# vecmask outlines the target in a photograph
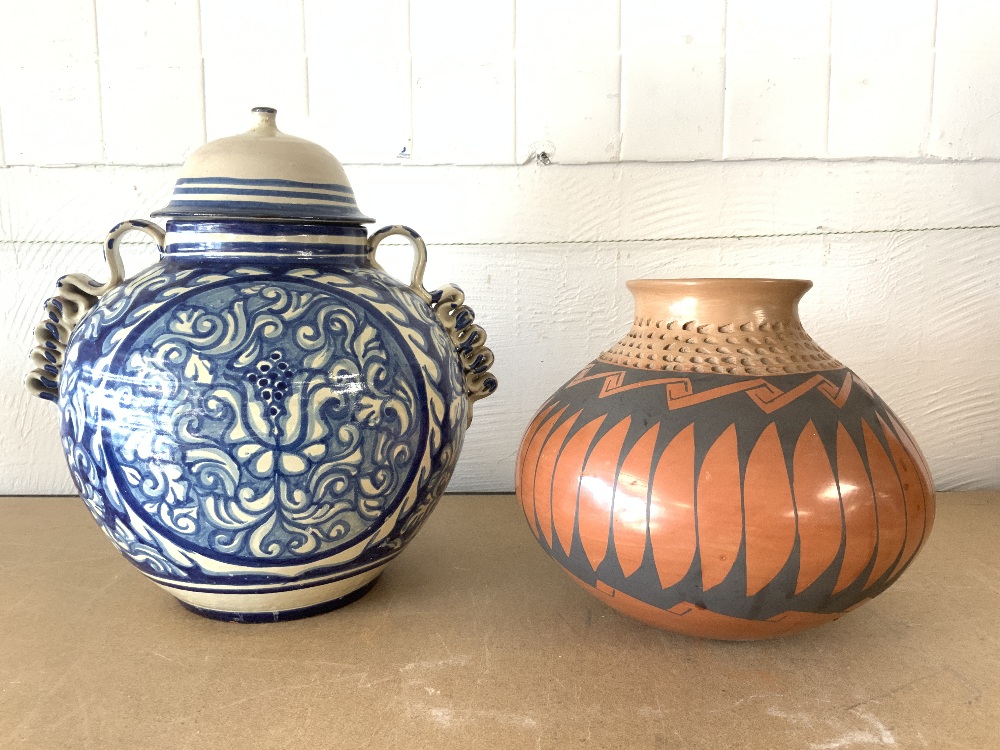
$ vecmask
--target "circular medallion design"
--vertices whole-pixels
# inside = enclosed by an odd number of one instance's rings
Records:
[[[427,401],[421,369],[396,326],[370,304],[327,287],[302,281],[231,278],[180,296],[147,317],[118,348],[100,386],[102,434],[110,470],[136,510],[183,547],[242,562],[303,563],[359,540],[393,510],[414,480],[427,446]]]

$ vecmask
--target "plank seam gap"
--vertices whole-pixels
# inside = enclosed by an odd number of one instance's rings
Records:
[[[987,224],[985,225],[962,225],[935,227],[840,230],[830,230],[778,233],[675,236],[668,236],[648,238],[609,239],[555,240],[520,241],[447,242],[425,241],[430,246],[483,246],[546,245],[615,244],[668,242],[734,239],[756,239],[833,236],[838,235],[864,235],[977,230],[1000,229],[1000,224]],[[388,242],[382,244],[405,246],[409,244]]]
[[[425,241],[428,246],[446,247],[501,246],[553,246],[593,244],[623,244],[736,239],[756,239],[886,234],[932,232],[987,230],[1000,229],[1000,224],[984,224],[982,225],[961,225],[934,227],[810,231],[804,232],[678,236],[667,236],[648,238],[556,240],[460,241],[443,242]],[[0,245],[37,244],[60,245],[71,245],[88,244],[93,240],[22,240],[0,239]],[[386,246],[410,247],[408,243],[390,241],[381,243]],[[150,243],[140,241],[123,241],[122,245],[140,246]]]
[[[766,157],[665,159],[621,159],[617,161],[554,162],[538,169],[580,169],[626,165],[674,166],[685,167],[692,165],[714,165],[729,166],[749,163],[754,164],[796,165],[801,164],[839,165],[846,164],[869,165],[958,166],[1000,165],[1000,157],[957,158],[931,155],[913,157],[856,155],[843,157]],[[79,169],[99,172],[103,170],[181,168],[183,161],[170,161],[149,163],[118,161],[42,162],[8,162],[0,166],[0,170],[56,170]],[[526,164],[515,161],[507,163],[488,162],[462,163],[429,161],[404,163],[384,161],[358,161],[342,160],[344,167],[393,167],[404,170],[447,168],[466,170],[497,169],[524,169]]]

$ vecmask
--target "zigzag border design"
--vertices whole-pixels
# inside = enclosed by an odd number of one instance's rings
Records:
[[[838,386],[823,375],[817,374],[787,392],[763,378],[728,384],[696,393],[692,389],[690,378],[681,377],[666,377],[625,384],[626,374],[631,370],[624,369],[608,373],[588,374],[595,364],[590,364],[578,373],[565,387],[570,388],[587,381],[604,379],[598,398],[603,398],[631,390],[658,385],[665,386],[668,409],[675,410],[697,405],[738,393],[744,393],[763,411],[768,414],[778,411],[814,389],[819,391],[837,407],[842,408],[848,399],[853,385],[856,384],[871,395],[871,389],[863,382],[848,371],[842,384]]]

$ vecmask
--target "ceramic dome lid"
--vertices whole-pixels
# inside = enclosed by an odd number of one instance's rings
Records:
[[[169,205],[151,215],[181,218],[197,217],[314,220],[356,224],[374,221],[359,212],[353,192],[341,163],[327,150],[310,141],[282,133],[276,127],[276,109],[258,106],[252,110],[256,121],[251,129],[245,133],[212,141],[197,149],[184,164]]]

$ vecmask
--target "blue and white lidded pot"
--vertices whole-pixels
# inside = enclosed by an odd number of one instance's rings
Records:
[[[419,235],[404,226],[387,227],[369,236],[339,160],[316,144],[278,132],[273,108],[257,108],[250,132],[208,143],[193,154],[183,168],[169,205],[153,215],[166,217],[165,230],[148,221],[123,222],[111,231],[104,246],[111,277],[103,284],[79,273],[60,278],[57,295],[46,302],[26,385],[35,395],[58,403],[63,447],[76,488],[105,533],[132,564],[194,611],[224,620],[255,621],[300,617],[334,608],[362,596],[415,533],[445,489],[456,464],[474,402],[496,390],[492,354],[458,286],[429,291],[421,284],[427,251]],[[393,234],[406,238],[416,251],[412,279],[404,285],[386,273],[375,260],[378,243]],[[159,245],[160,261],[126,280],[119,252],[120,237],[132,230],[145,232]]]

